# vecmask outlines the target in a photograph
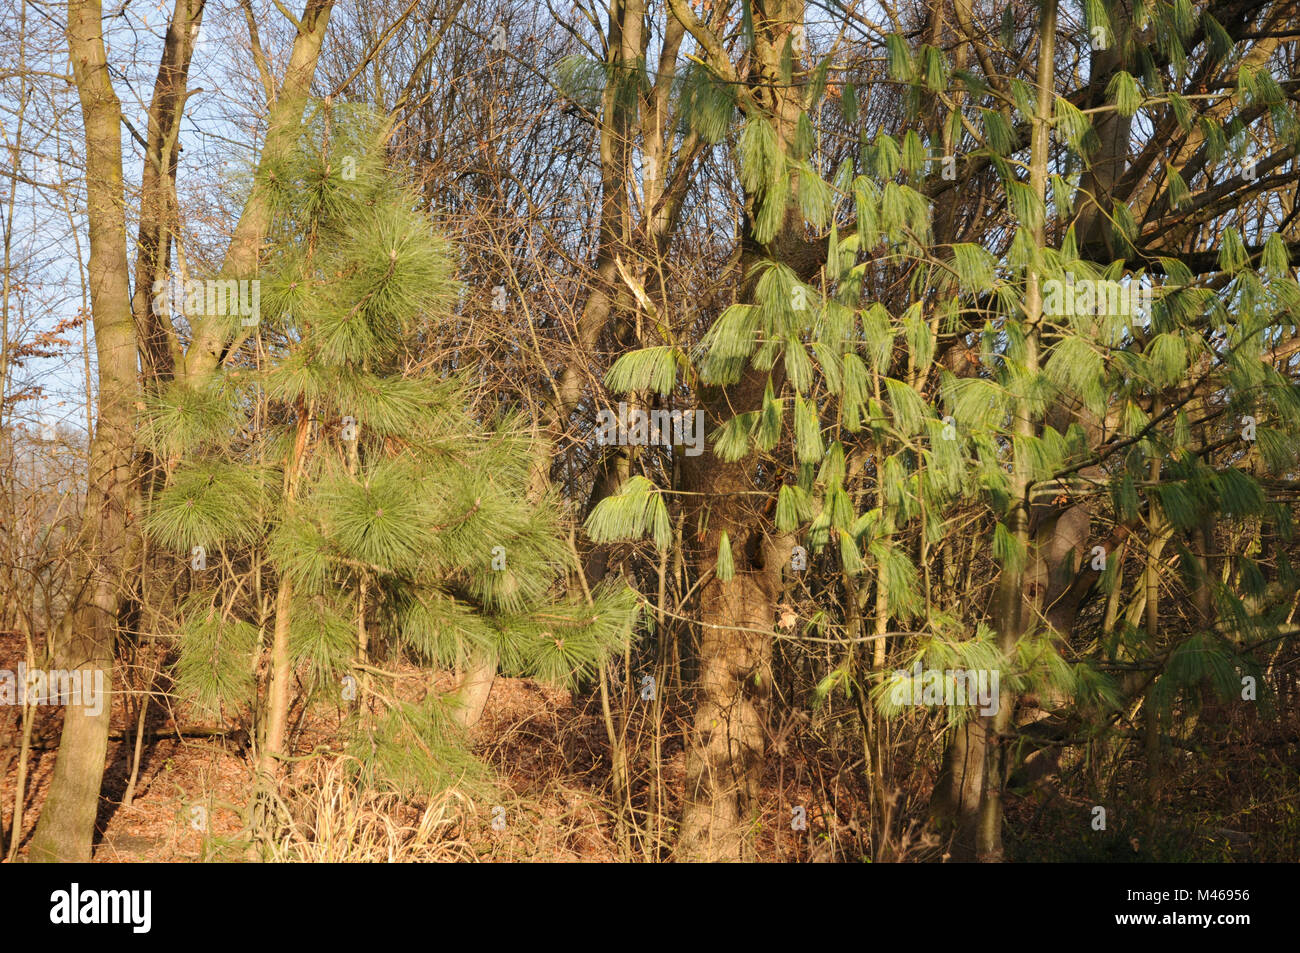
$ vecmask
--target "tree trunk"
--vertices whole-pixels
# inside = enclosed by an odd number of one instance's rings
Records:
[[[696,576],[704,581],[700,593],[701,655],[694,720],[686,750],[686,788],[677,856],[681,860],[733,861],[750,859],[764,755],[765,727],[763,710],[771,685],[770,663],[781,567],[767,558],[770,526],[764,491],[776,492],[751,458],[725,463],[710,451],[682,460],[683,489],[687,494]],[[806,78],[797,50],[789,66],[794,78],[782,76],[782,63],[792,46],[795,28],[804,26],[804,0],[755,0],[752,6],[754,33],[751,70],[740,100],[748,118],[771,123],[781,153],[793,156]],[[793,183],[784,208],[784,222],[768,247],[754,240],[753,225],[762,196],[747,194],[738,272],[742,278],[737,300],[754,302],[753,266],[769,257],[786,263],[805,281],[825,262],[817,242],[808,240],[799,207],[797,183]],[[769,373],[749,368],[734,386],[701,388],[699,395],[706,434],[738,413],[759,409]],[[722,44],[684,3],[673,2],[674,15],[696,39],[724,81],[739,77]],[[734,577],[726,583],[716,577],[718,547],[725,530],[734,558]],[[771,373],[774,388],[781,389],[780,365]]]
[[[201,26],[205,0],[177,0],[167,34],[148,116],[148,151],[142,168],[135,277],[132,306],[141,338],[140,349],[146,381],[169,380],[180,357],[175,336],[170,329],[171,312],[155,313],[153,306],[154,286],[167,279],[175,218],[175,186],[180,147],[179,132],[186,102],[188,73],[196,37]]]
[[[724,463],[710,450],[698,456],[681,458],[682,487],[687,501],[692,553],[697,577],[703,580],[700,595],[700,662],[693,721],[686,747],[686,788],[677,853],[678,859],[693,861],[740,861],[752,858],[751,838],[763,763],[765,735],[764,706],[771,687],[770,660],[782,568],[768,534],[765,487],[751,459]],[[733,413],[759,406],[769,374],[750,369],[735,387],[706,388],[700,396],[705,408],[704,431],[709,433]],[[723,531],[727,534],[734,562],[734,578],[725,582],[717,578],[718,552]],[[772,383],[781,388],[779,364]]]
[[[306,0],[280,90],[274,102],[268,103],[269,113],[266,138],[258,164],[258,173],[292,147],[302,119],[304,100],[310,95],[322,44],[333,7],[333,0]],[[255,186],[242,212],[227,250],[221,273],[237,280],[251,279],[257,272],[265,233],[271,215],[266,193]],[[197,385],[203,382],[250,332],[246,329],[233,343],[229,338],[225,319],[209,317],[195,320],[192,339],[176,375]]]
[[[457,691],[457,706],[453,711],[456,721],[463,727],[467,728],[476,724],[481,718],[490,694],[495,678],[497,666],[497,660],[493,655],[473,661],[460,681]]]
[[[740,861],[752,859],[750,836],[755,820],[764,753],[764,721],[762,709],[770,689],[771,634],[774,620],[773,594],[767,572],[738,572],[729,583],[711,579],[702,589],[701,667],[693,728],[690,733],[686,761],[686,791],[677,856],[683,860]]]
[[[84,678],[102,671],[105,690],[111,692],[116,625],[131,543],[133,408],[137,387],[137,343],[128,287],[119,103],[108,74],[98,0],[69,0],[67,38],[82,111],[86,143],[87,218],[90,249],[88,268],[99,376],[98,423],[90,448],[88,486],[80,544],[82,564],[75,596],[56,633],[56,660],[60,668],[77,670]],[[43,861],[89,861],[107,749],[112,705],[110,693],[98,714],[92,715],[85,704],[68,704],[54,773],[30,849],[29,859]]]
[[[1018,456],[1014,459],[1011,483],[1011,507],[1005,518],[1006,527],[1025,560],[1014,565],[1003,565],[999,581],[997,622],[999,647],[1005,660],[1014,658],[1016,646],[1027,628],[1029,614],[1026,610],[1026,565],[1031,543],[1028,493],[1031,485],[1027,463]],[[1011,692],[1003,690],[986,739],[986,762],[976,835],[977,860],[997,863],[1004,859],[1002,840],[1003,798],[1005,783],[1012,766],[1013,747],[1009,738],[1016,700]],[[1043,0],[1039,32],[1036,111],[1031,134],[1030,187],[1046,209],[1046,187],[1055,70],[1054,65],[1057,0]],[[1024,307],[1025,366],[1026,380],[1032,380],[1038,373],[1038,342],[1044,307],[1039,273],[1031,268],[1027,274]],[[1014,420],[1017,436],[1033,437],[1038,429],[1028,396],[1020,393]],[[1046,239],[1041,217],[1033,235],[1035,246],[1042,248]]]
[[[990,718],[973,717],[963,725],[953,730],[944,757],[943,767],[937,781],[931,808],[931,817],[940,835],[946,839],[951,860],[967,862],[976,860],[976,831],[984,780],[986,742]]]

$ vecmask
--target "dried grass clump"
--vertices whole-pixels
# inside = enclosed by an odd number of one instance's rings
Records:
[[[466,811],[473,811],[472,803],[457,790],[449,790],[433,796],[422,809],[395,793],[365,789],[355,780],[349,768],[350,757],[342,756],[322,761],[296,785],[288,805],[288,823],[270,859],[285,862],[359,862],[363,863],[444,862],[475,861],[476,854],[461,832],[461,816]]]

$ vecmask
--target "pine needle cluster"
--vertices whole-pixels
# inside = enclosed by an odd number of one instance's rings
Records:
[[[150,501],[146,527],[154,541],[188,562],[190,592],[181,604],[177,690],[193,704],[228,717],[265,709],[264,657],[273,630],[287,622],[293,671],[317,701],[354,704],[359,713],[355,747],[364,771],[406,790],[429,790],[475,774],[448,712],[452,700],[430,692],[422,702],[400,697],[380,666],[403,659],[424,667],[461,669],[495,659],[504,671],[576,686],[629,637],[637,607],[633,592],[613,583],[580,602],[556,593],[570,559],[555,499],[529,501],[527,492],[532,453],[522,421],[508,413],[487,421],[469,413],[468,374],[443,378],[411,370],[413,346],[455,307],[454,257],[409,189],[384,167],[384,127],[364,114],[321,105],[311,110],[296,149],[273,162],[255,187],[265,189],[275,216],[262,273],[262,308],[251,366],[226,365],[204,382],[176,381],[150,401],[141,430],[155,454],[168,462],[166,482]]]

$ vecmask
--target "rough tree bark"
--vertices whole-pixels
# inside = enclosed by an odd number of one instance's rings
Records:
[[[762,479],[752,461],[723,462],[710,451],[684,460],[682,470],[692,536],[691,555],[700,580],[700,664],[695,711],[686,751],[686,789],[676,856],[682,860],[739,861],[752,857],[752,836],[765,749],[765,703],[771,684],[770,665],[781,569],[770,546]],[[781,153],[793,156],[803,94],[795,29],[804,23],[804,0],[757,0],[753,4],[754,44],[741,107],[751,119],[771,122]],[[739,300],[752,302],[755,290],[748,276],[753,265],[769,257],[784,261],[806,280],[810,271],[810,242],[792,192],[784,224],[768,248],[753,239],[752,220],[748,215],[742,229]],[[768,373],[749,369],[735,386],[703,389],[699,396],[707,433],[738,413],[760,408]],[[739,79],[717,36],[680,0],[672,0],[673,14],[700,44],[710,64],[725,81]],[[735,563],[734,577],[726,583],[716,577],[718,545],[725,530]],[[792,49],[794,81],[782,77],[782,58]],[[758,196],[746,195],[746,206],[752,216]]]

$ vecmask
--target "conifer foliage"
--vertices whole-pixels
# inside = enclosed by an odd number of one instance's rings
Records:
[[[253,785],[240,847],[264,858],[333,851],[284,765],[298,759],[325,769],[292,779],[326,796],[335,782],[383,806],[484,799],[491,785],[464,737],[498,671],[595,691],[563,707],[511,775],[565,799],[563,822],[583,825],[582,854],[679,860],[848,859],[1205,858],[1295,852],[1300,464],[1300,49],[1295,0],[847,4],[784,0],[609,0],[547,19],[537,3],[512,8],[314,1],[260,35],[254,6],[176,2],[169,27],[69,0],[66,19],[17,17],[18,68],[0,79],[18,119],[5,230],[6,315],[0,363],[2,565],[1,634],[97,676],[132,710],[66,708],[55,769],[46,788],[31,705],[0,758],[18,757],[8,858],[89,860],[107,787],[103,767],[131,748],[130,805],[141,773],[152,701],[183,701],[175,720],[248,730]],[[239,89],[265,89],[267,109],[227,154],[258,153],[247,184],[188,175],[192,129],[214,144],[249,126],[246,97],[199,97],[200,18],[228,14],[249,40],[220,62]],[[23,362],[55,358],[85,326],[88,442],[36,438],[20,421],[42,394]],[[139,176],[125,163],[116,77],[133,89],[157,72]],[[20,46],[51,29],[49,50],[67,45],[82,123],[52,114],[73,90]],[[87,308],[73,320],[45,290],[80,273]],[[530,832],[493,842],[552,858],[553,843]],[[44,798],[36,832],[21,817],[32,793]],[[521,731],[492,739],[508,759]],[[136,725],[118,748],[110,726]],[[66,242],[43,233],[66,218]]]
[[[1089,197],[1079,183],[1098,142],[1092,120],[1053,91],[1055,19],[1045,15],[1026,29],[1043,32],[1038,103],[1020,80],[1010,80],[1017,136],[998,111],[950,109],[948,125],[925,122],[920,104],[946,92],[956,102],[994,101],[987,86],[933,47],[889,37],[889,78],[906,92],[899,136],[859,123],[853,87],[843,89],[840,116],[861,146],[837,164],[813,146],[812,115],[824,93],[825,59],[808,71],[808,100],[791,152],[780,152],[773,118],[749,100],[703,108],[698,94],[687,117],[702,135],[720,111],[740,120],[735,149],[752,237],[768,255],[745,276],[754,298],[724,307],[694,348],[645,347],[622,354],[604,381],[616,393],[730,386],[756,370],[767,377],[761,404],[720,421],[707,443],[721,461],[746,461],[776,499],[771,538],[793,537],[811,553],[819,582],[801,597],[806,633],[843,633],[843,659],[821,680],[820,698],[837,686],[869,695],[881,717],[900,717],[914,667],[1001,673],[1001,717],[987,720],[995,736],[1008,730],[1013,706],[1028,693],[1058,717],[1114,719],[1146,690],[1147,718],[1167,721],[1176,699],[1194,705],[1203,684],[1233,702],[1261,668],[1251,649],[1277,637],[1295,577],[1284,555],[1278,557],[1277,584],[1267,585],[1255,552],[1230,552],[1216,579],[1209,537],[1251,523],[1278,540],[1291,540],[1291,512],[1267,491],[1294,474],[1300,391],[1270,360],[1270,340],[1293,323],[1300,290],[1280,231],[1224,221],[1216,264],[1195,272],[1175,254],[1138,256],[1124,205],[1114,207],[1109,246],[1081,239]],[[1193,630],[1174,635],[1140,623],[1141,607],[1107,620],[1102,643],[1068,640],[1080,593],[1116,600],[1123,586],[1121,541],[1133,530],[1177,540],[1181,584],[1202,602]],[[974,244],[934,233],[946,186],[943,159],[956,155],[994,177],[1004,201],[1003,233]],[[593,511],[587,528],[596,540],[636,538],[666,522],[662,489],[632,481]],[[974,603],[959,590],[953,526],[975,526],[973,552],[996,564],[999,597]],[[1102,111],[1166,117],[1161,80],[1153,69],[1141,86],[1121,72]],[[985,784],[980,856],[1001,857],[999,796],[1019,750]],[[826,252],[822,266],[803,275],[775,240],[792,215]],[[1254,71],[1241,67],[1242,96],[1276,108],[1278,142],[1295,143],[1297,122],[1272,90],[1253,91]],[[733,552],[723,532],[715,561],[720,581],[733,578]],[[874,658],[862,659],[854,646],[861,626],[875,632]],[[1115,676],[1126,667],[1152,670],[1148,683]],[[949,705],[944,717],[953,728],[972,714]],[[1081,519],[1078,538],[1053,532]],[[844,627],[825,624],[840,612]]]
[[[467,389],[472,368],[446,380],[412,370],[411,345],[456,306],[453,254],[404,184],[385,168],[384,128],[370,118],[321,105],[309,113],[298,147],[258,179],[275,212],[252,366],[224,368],[200,388],[175,382],[149,403],[142,431],[167,468],[165,485],[151,500],[146,525],[152,540],[190,567],[181,603],[176,688],[184,698],[215,713],[257,715],[262,766],[271,775],[285,750],[285,717],[296,694],[356,709],[355,752],[372,782],[425,793],[474,772],[447,716],[450,699],[431,691],[421,703],[402,700],[384,663],[402,659],[426,666],[464,669],[479,659],[496,658],[503,670],[572,685],[592,675],[605,654],[628,639],[637,607],[633,592],[623,585],[607,585],[581,601],[554,594],[572,553],[557,528],[561,512],[553,499],[526,499],[531,449],[517,417],[504,412],[491,421],[474,418]]]

